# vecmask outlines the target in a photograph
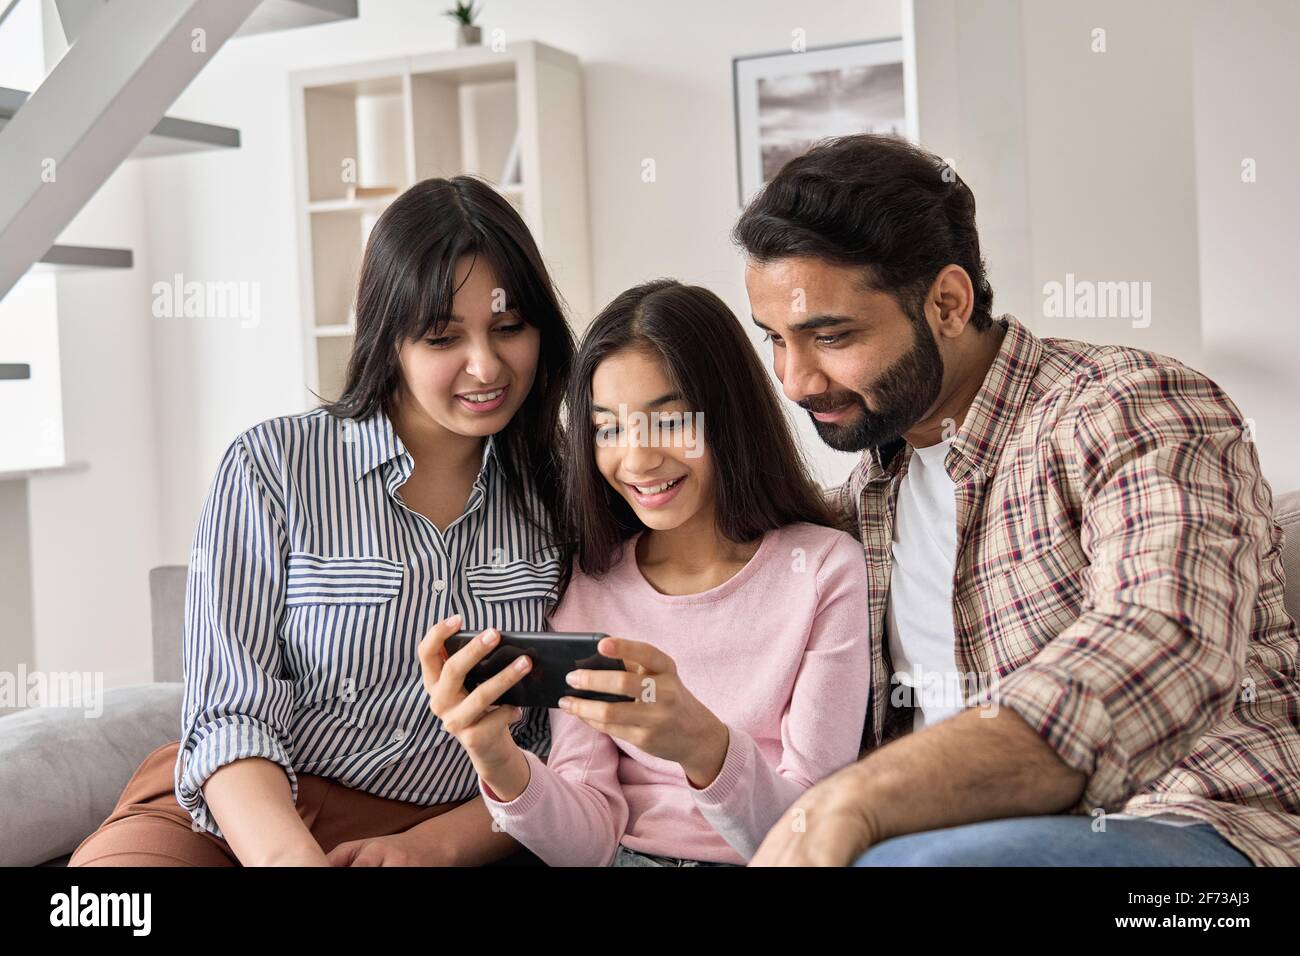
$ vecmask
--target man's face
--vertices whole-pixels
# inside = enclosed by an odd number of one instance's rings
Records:
[[[940,394],[945,369],[931,328],[924,314],[912,319],[890,294],[864,289],[861,269],[840,266],[809,258],[783,258],[762,265],[751,261],[746,269],[746,283],[754,320],[772,341],[774,368],[787,397],[808,411],[822,440],[839,451],[861,451],[893,440],[924,419]]]

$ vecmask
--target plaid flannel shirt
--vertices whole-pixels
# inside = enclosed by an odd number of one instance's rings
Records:
[[[1007,328],[1000,350],[952,443],[944,463],[956,487],[958,551],[953,594],[955,657],[967,706],[1010,707],[1088,781],[1072,813],[1122,812],[1142,817],[1169,811],[1208,822],[1257,865],[1300,864],[1300,640],[1283,604],[1282,531],[1273,518],[1272,494],[1238,408],[1212,380],[1170,358],[1134,349],[1036,337],[1009,314],[996,320]],[[845,483],[829,495],[865,549],[874,673],[863,745],[867,752],[910,730],[910,710],[891,702],[892,672],[885,629],[895,497],[912,451],[903,441],[868,451]]]

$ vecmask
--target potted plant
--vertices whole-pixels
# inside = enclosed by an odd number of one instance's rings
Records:
[[[473,23],[482,8],[475,10],[473,0],[469,2],[457,2],[453,9],[445,11],[445,14],[458,22],[457,46],[475,45],[481,43],[481,28]]]

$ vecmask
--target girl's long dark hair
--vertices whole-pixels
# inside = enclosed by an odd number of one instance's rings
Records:
[[[534,382],[523,404],[496,438],[506,491],[517,512],[557,541],[565,540],[561,499],[561,407],[573,361],[574,343],[561,304],[530,231],[510,203],[484,181],[468,175],[448,179],[433,178],[417,183],[390,204],[374,226],[364,252],[356,301],[356,334],[341,398],[321,405],[335,417],[362,420],[382,410],[391,416],[393,400],[402,375],[397,348],[405,340],[441,335],[448,322],[455,293],[454,278],[457,262],[465,255],[490,265],[522,320],[540,330],[540,350]],[[530,484],[541,513],[527,507],[525,488]]]
[[[801,521],[830,526],[836,524],[818,485],[812,480],[770,380],[736,316],[716,295],[704,288],[660,278],[619,294],[593,321],[583,338],[569,385],[566,470],[566,522],[579,568],[592,577],[605,574],[617,560],[620,543],[645,528],[625,499],[612,488],[596,467],[591,385],[596,369],[605,358],[628,349],[645,349],[662,358],[666,378],[692,411],[702,413],[707,445],[713,463],[716,522],[720,534],[737,543],[749,542],[770,530]]]

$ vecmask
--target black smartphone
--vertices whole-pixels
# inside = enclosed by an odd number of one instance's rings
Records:
[[[576,669],[601,670],[625,670],[622,660],[603,656],[596,650],[599,640],[608,635],[600,633],[501,631],[499,643],[467,673],[464,685],[468,692],[510,665],[521,656],[528,656],[533,664],[529,673],[497,699],[497,703],[526,707],[558,708],[559,698],[566,696],[613,702],[629,702],[635,699],[627,696],[572,688],[565,682],[565,675]],[[463,630],[445,640],[445,648],[449,656],[459,651],[482,632]]]

